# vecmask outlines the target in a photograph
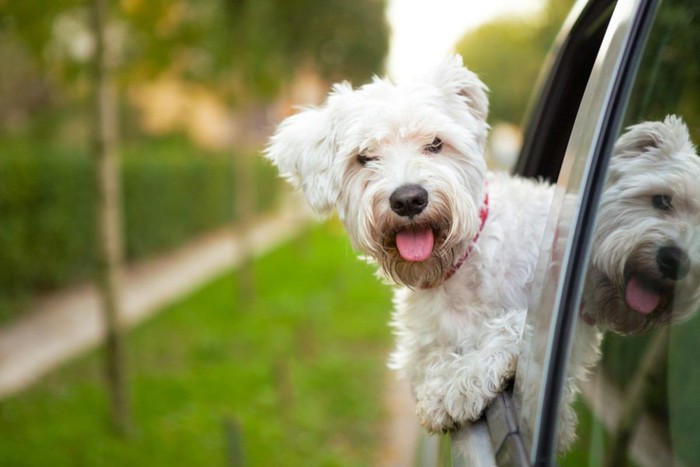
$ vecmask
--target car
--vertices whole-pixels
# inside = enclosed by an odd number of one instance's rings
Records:
[[[419,465],[487,466],[494,465],[642,465],[700,465],[700,373],[693,359],[700,354],[700,319],[694,319],[692,311],[681,323],[655,322],[640,330],[616,329],[606,330],[601,348],[602,356],[586,382],[576,387],[580,392],[574,404],[578,420],[576,442],[562,451],[557,444],[573,349],[580,344],[585,281],[595,250],[594,240],[614,145],[628,126],[647,121],[661,121],[674,114],[686,122],[692,141],[700,142],[700,6],[695,0],[578,0],[565,22],[543,70],[527,121],[523,144],[514,172],[525,177],[540,177],[556,183],[559,195],[552,206],[540,264],[528,311],[527,330],[514,383],[495,400],[480,421],[441,438],[422,438],[417,461]],[[685,237],[699,237],[692,222],[683,227]],[[696,248],[686,254],[688,263],[700,254]],[[687,199],[687,205],[700,206],[700,199]],[[688,179],[688,196],[694,192]]]

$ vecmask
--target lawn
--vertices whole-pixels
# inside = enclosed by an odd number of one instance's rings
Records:
[[[124,440],[113,436],[109,429],[100,355],[95,351],[61,368],[24,393],[0,403],[0,466],[213,466],[234,465],[235,442],[241,442],[245,466],[330,466],[373,465],[379,444],[385,363],[391,339],[387,323],[390,306],[390,291],[373,276],[373,268],[357,260],[338,224],[329,223],[255,261],[256,299],[248,308],[237,305],[235,273],[226,274],[178,303],[173,304],[129,335],[130,378],[135,422],[133,434]],[[231,434],[240,431],[239,440]]]

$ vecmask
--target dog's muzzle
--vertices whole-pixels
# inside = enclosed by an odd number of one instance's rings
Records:
[[[680,281],[686,277],[691,267],[691,262],[687,252],[675,245],[664,245],[657,250],[655,258],[656,271],[646,271],[631,266],[626,274],[625,293],[625,301],[631,309],[642,314],[649,314],[655,311],[665,302],[670,303],[674,294],[674,283]]]

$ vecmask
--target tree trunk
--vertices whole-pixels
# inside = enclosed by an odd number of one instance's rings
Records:
[[[251,147],[249,129],[247,124],[250,111],[255,107],[244,101],[242,117],[238,122],[241,126],[237,133],[237,143],[231,149],[235,203],[234,205],[235,221],[240,233],[239,237],[240,247],[243,252],[243,257],[237,271],[237,296],[240,307],[247,310],[253,306],[256,295],[252,254],[249,254],[251,250],[251,240],[248,236],[252,219],[255,211],[255,194],[253,166],[249,151]],[[228,18],[228,23],[231,52],[234,58],[233,62],[238,63],[237,78],[240,82],[245,82],[245,60],[239,59],[246,54],[246,49],[249,25],[240,19],[245,16],[251,5],[250,0],[223,0],[224,11]]]
[[[95,42],[95,56],[93,82],[94,86],[94,160],[96,195],[97,242],[96,275],[104,315],[105,329],[105,369],[110,398],[111,418],[113,427],[119,435],[127,435],[131,425],[130,407],[126,377],[125,353],[122,324],[120,318],[120,281],[123,253],[121,229],[121,204],[117,142],[117,98],[111,63],[112,55],[108,49],[105,34],[109,4],[107,0],[92,0],[92,7]]]
[[[238,282],[237,286],[239,303],[243,308],[249,308],[254,305],[255,295],[255,287],[253,259],[251,252],[252,248],[249,233],[254,212],[254,190],[252,161],[248,152],[249,144],[239,144],[237,150],[233,150],[234,189],[236,222],[240,232],[239,239],[243,253],[243,258],[237,271]],[[242,146],[243,151],[239,151]]]

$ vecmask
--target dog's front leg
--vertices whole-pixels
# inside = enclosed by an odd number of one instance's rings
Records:
[[[485,409],[503,388],[508,380],[514,376],[517,359],[517,338],[506,339],[502,334],[497,342],[491,342],[487,345],[467,350],[456,348],[433,349],[419,364],[419,369],[412,378],[417,412],[421,425],[430,432],[442,433],[459,428],[465,423],[478,420]]]

